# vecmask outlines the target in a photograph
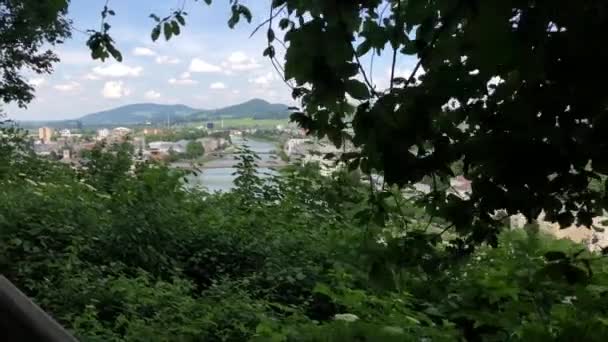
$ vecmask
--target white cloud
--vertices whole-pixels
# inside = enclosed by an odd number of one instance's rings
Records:
[[[228,61],[233,64],[241,64],[247,62],[249,59],[247,55],[244,52],[240,51],[236,51],[238,52],[234,52],[228,57]]]
[[[138,56],[156,56],[156,52],[148,48],[144,47],[135,47],[132,52],[133,55]]]
[[[69,82],[55,85],[53,88],[59,91],[66,92],[70,92],[79,89],[81,85],[78,82],[72,81]]]
[[[169,83],[175,85],[193,85],[198,84],[198,81],[190,79],[178,79],[172,78],[168,80]]]
[[[221,70],[222,69],[218,66],[209,63],[203,60],[198,58],[193,58],[190,64],[189,70],[190,72],[211,73],[220,72]]]
[[[189,72],[183,72],[178,79],[174,78],[169,79],[168,81],[170,84],[177,85],[193,85],[198,84],[198,81],[191,79],[191,73]]]
[[[29,79],[28,82],[31,86],[36,87],[38,87],[44,84],[47,81],[43,78],[31,78],[33,79]]]
[[[215,89],[217,90],[222,89],[226,89],[227,87],[224,83],[220,82],[215,82],[210,85],[210,89]]]
[[[98,80],[102,79],[98,76],[92,73],[88,73],[84,75],[83,78],[87,80]]]
[[[181,60],[180,59],[168,56],[157,56],[155,60],[157,64],[177,64],[181,63]]]
[[[247,71],[257,69],[261,67],[261,66],[255,59],[251,58],[242,51],[238,51],[231,53],[227,60],[227,64],[225,61],[223,64],[229,66],[231,70],[238,71]]]
[[[265,86],[269,85],[272,81],[276,79],[276,75],[272,72],[267,72],[269,73],[253,78],[249,79],[249,82],[255,84],[263,86]]]
[[[144,95],[145,98],[151,100],[157,99],[161,97],[161,94],[158,92],[154,90],[148,90]]]
[[[131,90],[125,87],[123,81],[109,81],[104,84],[102,91],[103,97],[111,99],[117,99],[131,94]]]
[[[100,66],[93,68],[93,73],[100,76],[105,77],[136,77],[141,75],[143,68],[139,66],[134,67],[130,67],[124,64],[115,63],[105,66]]]
[[[90,54],[85,52],[85,49],[81,49],[77,50],[61,50],[57,51],[58,56],[62,64],[75,65],[89,64],[93,62],[93,60]]]

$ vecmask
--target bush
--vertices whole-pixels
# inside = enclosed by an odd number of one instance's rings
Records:
[[[156,164],[141,164],[132,169],[128,151],[98,151],[93,166],[79,171],[29,155],[26,144],[12,144],[3,147],[9,162],[0,175],[0,271],[83,341],[419,341],[572,340],[599,341],[608,338],[608,264],[601,255],[593,254],[573,243],[522,231],[504,232],[495,249],[483,245],[468,255],[456,255],[438,222],[430,219],[397,192],[368,193],[368,187],[346,171],[324,178],[314,166],[293,167],[279,176],[262,180],[255,170],[255,156],[246,150],[238,170],[239,186],[233,192],[214,194],[185,189],[181,180],[183,174]]]

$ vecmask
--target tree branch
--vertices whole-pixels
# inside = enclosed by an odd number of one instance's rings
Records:
[[[375,55],[375,49],[372,49],[372,53],[370,63],[370,81],[373,85],[373,70]],[[387,2],[381,11],[379,17],[378,21],[378,25],[381,25],[382,21],[384,17],[384,14],[390,4],[390,2]]]
[[[371,91],[372,95],[377,96],[375,89],[372,84],[369,80],[365,71],[358,56],[354,47],[351,42],[350,44],[352,52],[355,57],[355,59],[364,79],[365,83],[367,84]]]
[[[449,225],[436,235],[437,237],[441,237],[446,231],[455,226],[453,225],[455,224],[451,224]]]
[[[440,34],[448,27],[448,21],[457,13],[454,11],[445,17],[441,22],[442,25],[433,32],[433,37],[428,45],[424,47],[424,50],[419,53],[419,59],[415,67],[410,75],[406,81],[405,88],[413,81],[415,76],[420,68],[423,61],[428,52],[435,44],[439,38]]]
[[[289,88],[293,90],[295,88],[286,80],[284,70],[280,65],[274,54],[269,54],[269,58],[273,67],[279,75],[283,81]],[[263,23],[256,28],[250,37],[263,25],[268,23],[268,30],[272,30],[272,22],[275,17],[282,12],[286,5],[283,5],[276,13],[272,13],[274,9],[271,4],[269,18]],[[268,48],[274,48],[270,41],[268,41]]]
[[[392,90],[394,82],[393,83],[395,70],[396,65],[397,55],[397,49],[395,48],[393,48],[392,63],[391,68],[390,85],[389,90]]]
[[[272,14],[273,12],[273,8],[271,4],[270,14],[271,12],[271,14],[268,19],[267,19],[256,27],[250,35],[249,38],[250,38],[261,28],[267,24],[270,24],[270,29],[272,26],[272,20],[280,14],[285,9],[287,5],[286,4],[282,6],[281,6],[276,13]]]
[[[410,75],[407,80],[405,86],[407,87],[413,80],[416,74],[421,66],[422,62],[422,58],[421,57]]]
[[[399,39],[399,31],[403,31],[401,20],[401,1],[399,0],[397,2],[397,6],[395,14],[395,40]],[[396,44],[396,46],[393,46],[392,64],[391,69],[391,74],[390,81],[389,90],[392,90],[394,85],[394,78],[397,58],[397,54],[398,48],[401,44]]]

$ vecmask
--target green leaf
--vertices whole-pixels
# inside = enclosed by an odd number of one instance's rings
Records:
[[[177,14],[176,16],[176,20],[183,26],[185,26],[186,23],[184,18],[181,14]]]
[[[122,62],[123,58],[121,53],[115,48],[113,44],[110,43],[106,45],[109,52],[116,61],[121,62]]]
[[[351,79],[345,82],[345,88],[347,93],[354,98],[358,100],[365,100],[370,98],[370,92],[367,86],[363,83],[355,79]]]
[[[279,27],[283,30],[287,29],[291,22],[288,18],[282,18],[279,22]]]
[[[574,215],[570,211],[566,211],[557,215],[557,220],[560,224],[560,228],[563,229],[570,227],[574,223],[575,219]]]
[[[250,11],[247,7],[241,5],[239,6],[240,10],[239,11],[245,18],[249,23],[252,21],[252,15]]]
[[[212,1],[213,0],[204,0],[204,1],[207,5],[211,5]]]
[[[228,24],[229,28],[233,29],[238,22],[240,17],[239,17],[238,13],[234,12],[233,13],[229,20],[228,19]]]
[[[366,40],[358,46],[356,50],[356,54],[360,57],[365,55],[365,54],[369,52],[372,47],[372,45],[370,41],[368,40]]]
[[[274,58],[275,54],[275,50],[273,46],[268,46],[263,52],[263,56],[265,56],[270,58]]]
[[[152,29],[151,38],[154,42],[155,41],[159,38],[161,32],[161,28],[160,25],[156,25],[158,26],[155,26],[153,30]]]
[[[380,290],[394,290],[395,284],[393,275],[391,271],[384,262],[380,261],[375,261],[372,265],[371,269],[369,273],[369,280],[371,285],[376,288]]]
[[[172,31],[174,35],[179,35],[181,32],[180,27],[177,21],[172,21],[171,23]]]
[[[272,43],[273,42],[275,38],[275,34],[273,30],[272,29],[268,29],[267,34],[267,38],[269,43]]]
[[[173,33],[172,29],[172,25],[168,22],[165,22],[163,26],[163,31],[165,39],[168,41],[171,37]]]
[[[562,260],[567,258],[567,256],[564,252],[558,251],[550,251],[546,253],[545,254],[544,256],[547,261],[553,261]]]
[[[314,288],[312,292],[325,295],[329,297],[332,297],[333,293],[329,286],[323,283],[317,283]]]
[[[151,14],[148,16],[157,22],[160,22],[161,20],[158,16],[154,14]]]

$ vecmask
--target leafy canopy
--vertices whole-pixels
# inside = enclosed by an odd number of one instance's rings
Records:
[[[608,206],[603,180],[608,172],[607,142],[603,133],[607,127],[606,97],[600,85],[608,73],[605,62],[608,49],[594,34],[608,28],[608,4],[600,0],[576,4],[569,1],[390,0],[318,1],[272,0],[269,17],[256,30],[265,29],[268,43],[263,53],[282,74],[303,107],[291,117],[312,134],[330,138],[338,147],[350,139],[360,151],[346,155],[349,163],[365,172],[382,174],[388,185],[408,186],[432,178],[433,191],[423,202],[431,215],[444,217],[454,224],[454,229],[466,237],[463,246],[482,241],[494,242],[499,223],[493,214],[504,209],[509,214],[523,213],[528,219],[536,219],[543,210],[548,220],[557,221],[564,227],[573,224],[591,226],[592,218]],[[2,1],[0,8],[5,14],[0,27],[6,48],[2,94],[5,101],[17,99],[21,105],[31,98],[31,88],[17,74],[21,67],[29,66],[38,71],[48,71],[53,56],[34,54],[43,42],[55,43],[70,33],[64,17],[67,1],[56,0],[50,2]],[[113,10],[106,5],[103,10],[100,30],[90,30],[89,46],[95,59],[122,58],[109,33]],[[389,89],[375,87],[360,59],[373,54],[388,55],[393,64]],[[152,40],[180,35],[188,14],[179,8],[166,16],[150,15],[153,24]],[[472,181],[472,195],[465,199],[444,193],[455,164],[460,164],[464,175]],[[252,12],[237,0],[229,0],[232,12],[227,24],[232,27],[242,19],[252,21]],[[419,62],[409,77],[395,76],[395,63],[405,55],[416,56]],[[279,62],[275,48],[277,44],[286,45],[285,59]],[[10,44],[19,38],[23,44]]]
[[[132,163],[133,151],[120,144],[96,147],[81,170],[34,155],[21,130],[0,126],[0,157],[13,162],[0,164],[0,271],[81,341],[368,341],[574,341],[605,341],[608,334],[608,263],[605,257],[588,252],[581,245],[519,230],[501,234],[499,248],[480,247],[468,258],[454,259],[445,245],[420,239],[429,228],[428,219],[407,197],[396,194],[402,208],[386,207],[390,214],[383,231],[375,231],[361,223],[359,212],[368,206],[369,192],[356,175],[342,171],[327,177],[320,174],[318,165],[291,166],[278,175],[264,177],[256,172],[256,155],[245,146],[238,156],[236,189],[214,194],[183,185],[183,173],[152,163]]]
[[[564,227],[573,224],[591,226],[592,218],[608,206],[604,186],[589,188],[591,180],[604,179],[608,172],[606,95],[600,86],[608,74],[608,49],[595,34],[608,29],[608,4],[600,0],[577,3],[570,1],[482,0],[386,0],[320,1],[272,0],[269,18],[255,30],[266,29],[268,44],[263,53],[282,74],[303,108],[291,117],[315,136],[328,137],[338,146],[351,139],[360,152],[347,155],[350,163],[368,173],[381,173],[387,183],[403,187],[431,178],[434,184],[449,184],[454,164],[462,165],[462,173],[472,181],[472,195],[465,199],[445,194],[445,187],[436,186],[424,202],[430,215],[444,217],[454,224],[455,230],[465,236],[464,245],[485,241],[495,242],[498,221],[494,215],[498,209],[511,214],[521,213],[533,221],[544,211],[547,220],[558,221]],[[373,54],[388,55],[393,64],[389,89],[377,89],[360,59]],[[177,11],[164,18],[151,15],[155,23],[151,39],[157,40],[162,32],[166,40],[180,33],[187,13]],[[405,78],[395,76],[395,63],[405,55],[417,57],[418,63],[411,74]],[[232,15],[228,23],[232,28],[242,18],[251,21],[251,12],[237,0],[231,0]],[[279,43],[286,46],[285,61],[278,61],[275,46]]]
[[[15,102],[22,107],[32,100],[34,89],[22,73],[23,71],[28,70],[38,74],[52,72],[52,63],[58,62],[58,57],[52,50],[43,48],[45,44],[55,45],[63,42],[63,40],[71,36],[70,23],[66,17],[68,4],[67,0],[51,0],[47,1],[29,0],[0,0],[0,98],[4,103]]]
[[[186,146],[186,155],[190,158],[192,159],[200,157],[204,156],[205,150],[203,146],[200,142],[196,141],[190,141]]]

